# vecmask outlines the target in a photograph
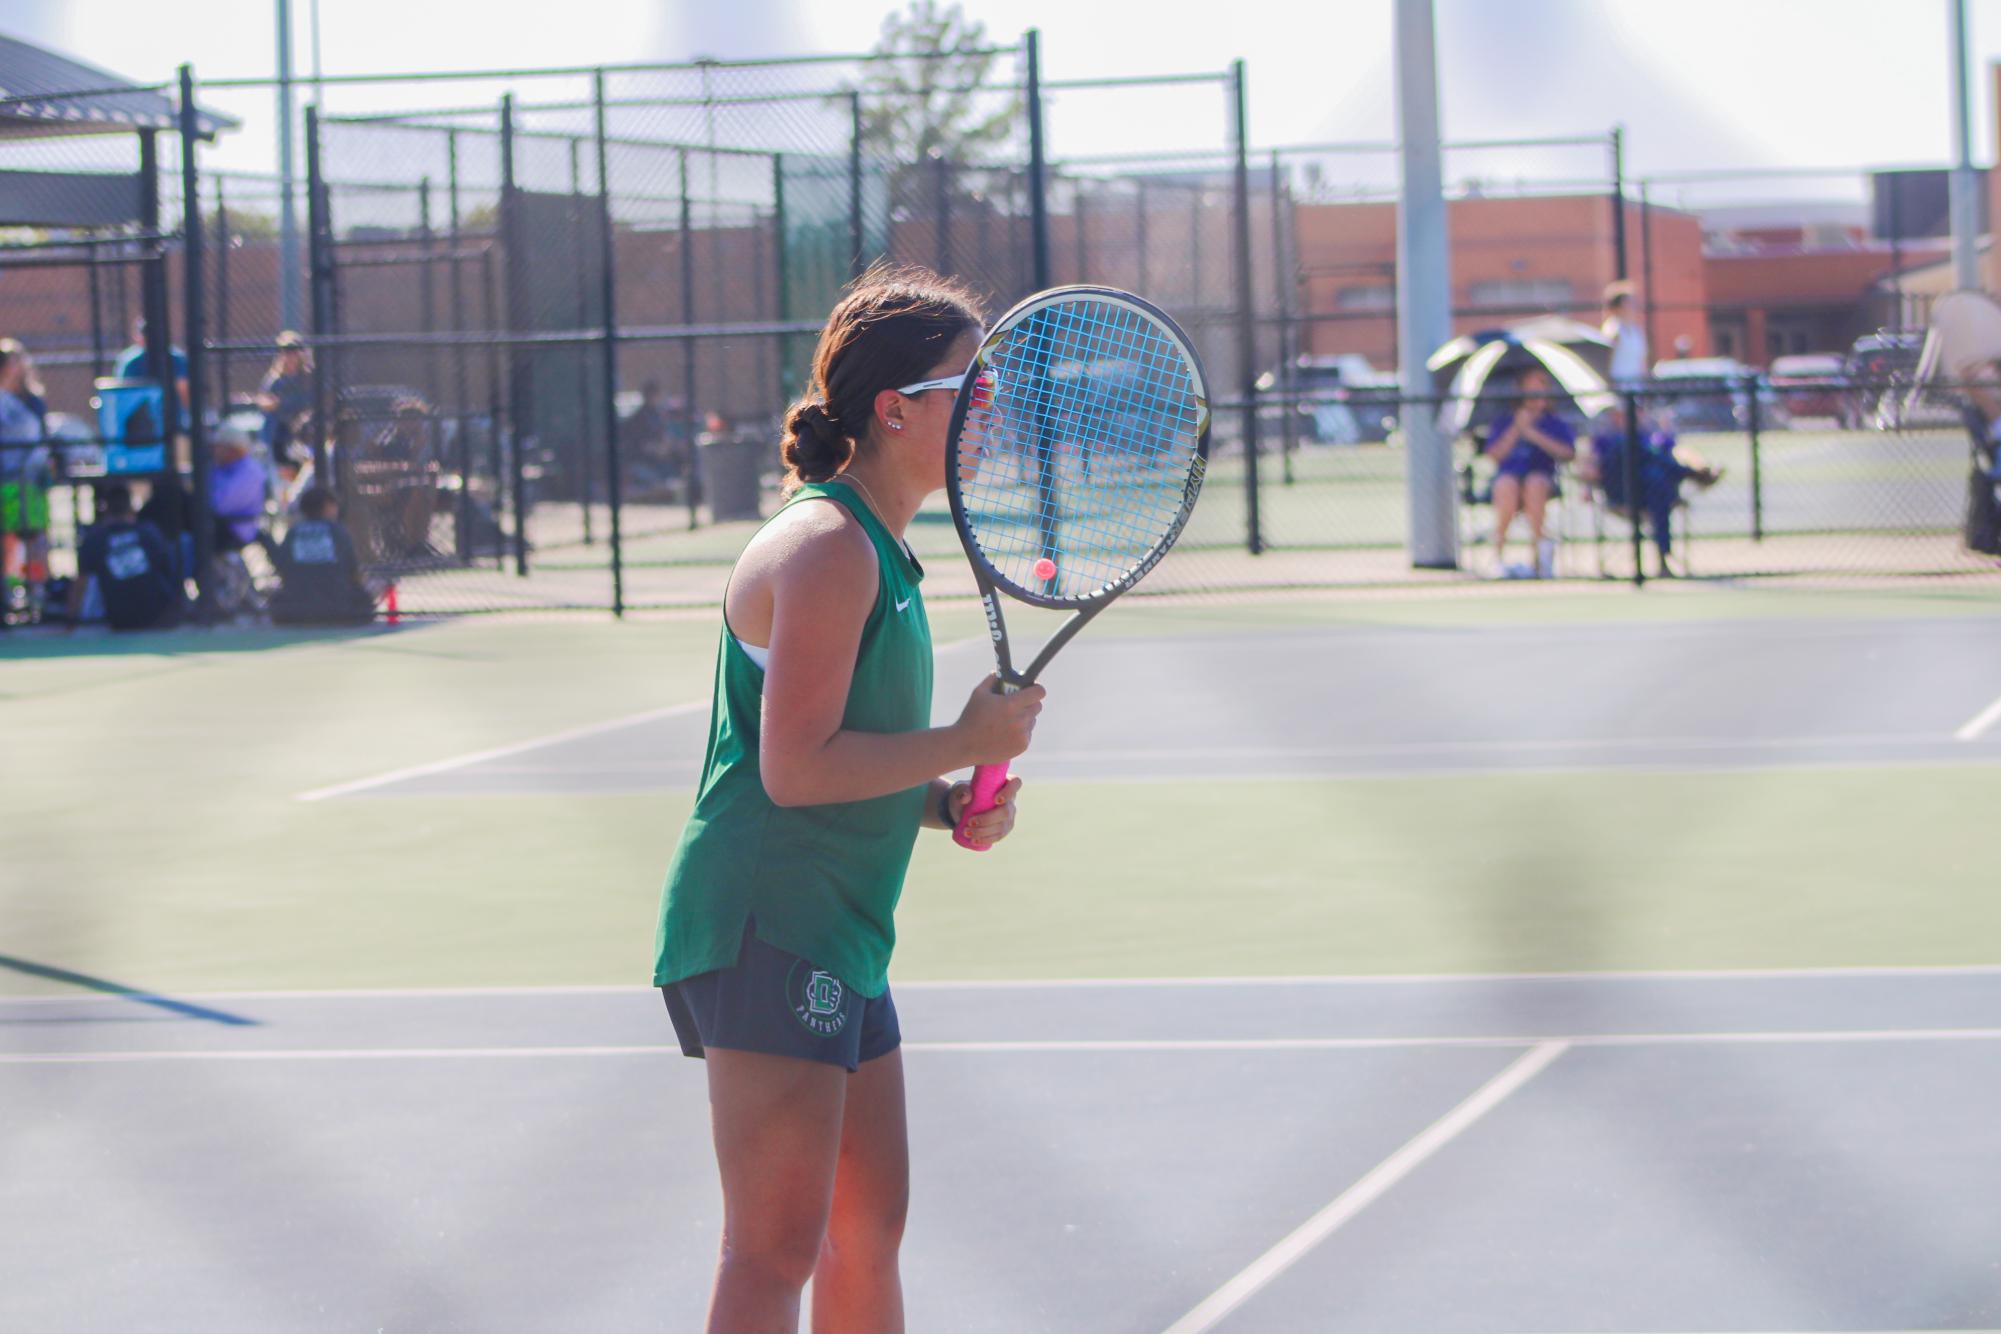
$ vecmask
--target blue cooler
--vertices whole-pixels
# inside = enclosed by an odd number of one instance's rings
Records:
[[[165,395],[161,383],[151,379],[101,378],[95,381],[96,396],[92,400],[105,457],[105,472],[108,476],[157,473],[167,468],[166,435],[164,431]]]

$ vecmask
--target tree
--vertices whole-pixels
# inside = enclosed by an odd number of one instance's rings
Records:
[[[279,236],[279,224],[277,218],[268,213],[244,208],[231,204],[227,206],[227,218],[230,235],[235,240],[245,243],[274,241]]]
[[[957,3],[940,4],[935,0],[911,0],[906,10],[886,17],[861,89],[863,140],[880,155],[909,163],[938,158],[969,165],[1007,142],[1021,116],[1021,97],[1013,90],[988,89],[986,83],[999,53],[991,52],[984,25],[968,18]]]

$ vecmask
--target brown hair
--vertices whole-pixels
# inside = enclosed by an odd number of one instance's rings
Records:
[[[787,409],[780,447],[785,467],[784,491],[789,495],[804,483],[828,480],[842,470],[862,443],[879,392],[922,379],[955,339],[982,323],[977,299],[967,287],[922,268],[878,265],[860,277],[830,314],[814,353],[811,382],[804,396]]]

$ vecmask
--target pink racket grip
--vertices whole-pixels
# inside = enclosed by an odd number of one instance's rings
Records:
[[[962,847],[976,851],[988,851],[992,845],[972,838],[967,831],[968,824],[973,817],[991,810],[997,805],[996,796],[1008,780],[1008,765],[977,765],[971,781],[971,793],[953,835],[955,841]]]

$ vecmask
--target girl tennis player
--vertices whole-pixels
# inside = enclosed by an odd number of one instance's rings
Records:
[[[666,879],[654,974],[685,1053],[706,1057],[714,1139],[724,1197],[723,1241],[707,1326],[711,1331],[796,1330],[802,1287],[812,1279],[814,1330],[902,1330],[902,1299],[897,1259],[908,1197],[907,1139],[898,1022],[885,976],[894,940],[893,914],[919,827],[952,829],[970,791],[937,776],[980,763],[1005,763],[1026,749],[1044,693],[1040,686],[1003,696],[982,682],[952,726],[931,728],[932,648],[919,583],[924,573],[902,537],[923,499],[945,485],[946,435],[956,389],[977,348],[981,322],[970,294],[923,270],[873,270],[834,309],[817,344],[809,393],[787,413],[783,444],[789,502],[747,545],[727,584],[709,743],[698,798]],[[975,819],[970,831],[989,844],[1011,832],[1019,780],[1009,781],[995,810]]]

